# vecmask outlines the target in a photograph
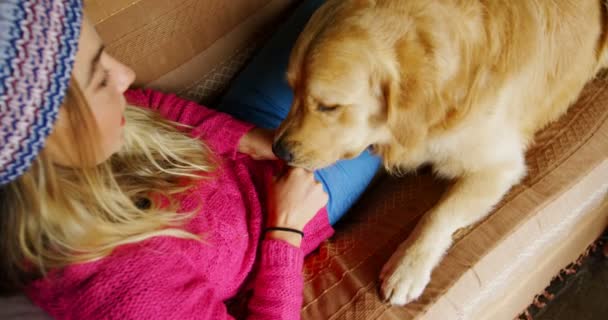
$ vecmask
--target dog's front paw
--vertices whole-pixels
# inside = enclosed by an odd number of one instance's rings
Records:
[[[385,265],[380,276],[381,286],[380,290],[384,299],[394,305],[402,306],[420,297],[430,280],[433,264],[429,252],[420,252],[416,254],[408,252],[403,253],[398,250],[389,260]]]

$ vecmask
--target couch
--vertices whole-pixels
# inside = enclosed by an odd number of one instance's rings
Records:
[[[608,77],[599,77],[590,82],[567,114],[538,134],[533,148],[528,151],[526,159],[529,169],[527,177],[508,194],[485,220],[454,235],[454,245],[432,275],[432,280],[420,299],[403,307],[394,307],[382,302],[378,294],[378,273],[393,251],[406,238],[422,215],[437,202],[450,183],[433,176],[428,167],[402,177],[379,176],[343,221],[336,226],[336,234],[306,259],[304,272],[305,286],[302,319],[512,319],[524,309],[560,269],[572,261],[603,232],[608,221]],[[300,1],[292,0],[85,0],[86,12],[95,24],[109,51],[137,71],[137,84],[173,92],[212,106],[235,75]],[[0,300],[0,319],[43,319],[47,317],[22,296]],[[228,303],[237,318],[242,316],[244,300],[238,298]]]

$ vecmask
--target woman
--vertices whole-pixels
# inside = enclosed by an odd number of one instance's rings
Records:
[[[289,49],[299,30],[321,1],[306,1],[237,80],[219,107],[225,114],[167,94],[146,90],[127,90],[135,77],[132,71],[108,55],[90,22],[83,15],[80,0],[32,1],[0,0],[0,199],[0,272],[3,291],[25,290],[32,300],[56,319],[229,319],[224,302],[246,288],[254,290],[248,305],[249,319],[298,319],[302,300],[302,268],[304,255],[333,233],[331,225],[343,215],[369,182],[378,167],[378,160],[366,154],[312,174],[299,169],[283,168],[271,153],[271,134],[232,117],[228,113],[261,127],[275,128],[290,106],[290,91],[282,81]]]

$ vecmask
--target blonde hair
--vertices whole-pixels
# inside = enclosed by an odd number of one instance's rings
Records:
[[[29,171],[16,180],[0,188],[0,251],[2,255],[0,266],[0,285],[4,292],[12,292],[23,287],[32,279],[41,275],[48,269],[63,267],[72,263],[90,261],[107,256],[117,246],[140,241],[161,235],[196,239],[200,236],[191,234],[180,228],[192,215],[187,213],[178,213],[180,208],[175,195],[184,192],[190,184],[183,181],[208,177],[215,167],[211,153],[201,141],[185,134],[180,125],[161,119],[156,113],[137,107],[128,107],[126,111],[125,142],[122,150],[103,163],[93,168],[67,168],[53,165],[43,150]],[[81,141],[95,141],[97,133],[92,115],[80,88],[74,81],[70,84],[64,105],[69,116],[74,139],[81,138],[69,142],[78,146],[81,163],[89,163],[95,153],[90,146],[95,144]]]

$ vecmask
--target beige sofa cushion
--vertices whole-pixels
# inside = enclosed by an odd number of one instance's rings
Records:
[[[236,73],[270,32],[270,28],[274,27],[299,0],[177,0],[173,1],[143,0],[130,1],[122,0],[86,0],[86,9],[107,46],[107,50],[119,60],[133,68],[137,75],[136,85],[144,85],[179,94],[198,101],[213,103]]]

